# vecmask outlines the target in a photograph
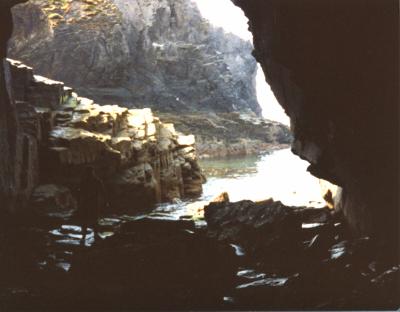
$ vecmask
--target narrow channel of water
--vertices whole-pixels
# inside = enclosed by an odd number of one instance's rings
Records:
[[[302,206],[323,207],[325,204],[321,194],[321,190],[319,180],[307,172],[308,163],[302,160],[288,149],[284,149],[258,156],[247,156],[231,158],[201,160],[200,164],[207,178],[207,182],[203,186],[203,193],[201,197],[195,200],[185,201],[173,204],[161,204],[155,211],[171,214],[177,217],[184,215],[190,215],[201,209],[203,205],[223,192],[228,192],[231,201],[237,201],[246,199],[257,201],[272,198],[289,206]]]

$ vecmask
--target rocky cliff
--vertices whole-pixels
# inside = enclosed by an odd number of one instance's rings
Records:
[[[288,127],[282,124],[252,115],[244,114],[237,112],[229,113],[201,113],[180,115],[169,113],[159,113],[163,120],[173,123],[178,131],[185,133],[191,133],[195,135],[196,143],[196,150],[199,158],[220,157],[251,155],[260,154],[277,149],[289,147],[292,140],[292,136]]]
[[[21,158],[18,164],[21,168],[18,178],[26,202],[33,192],[31,205],[39,214],[47,212],[50,204],[58,208],[61,214],[75,207],[73,198],[78,194],[83,172],[87,166],[93,167],[100,178],[104,181],[112,211],[126,211],[137,212],[142,209],[151,208],[154,203],[201,194],[203,178],[196,160],[194,145],[195,141],[192,135],[185,136],[177,134],[172,124],[165,124],[152,114],[150,109],[130,109],[112,105],[102,106],[89,99],[80,97],[71,89],[61,82],[34,75],[32,69],[17,61],[8,60],[5,64],[10,68],[11,93],[15,95],[16,116],[22,133],[21,140]],[[18,206],[23,207],[23,202]]]
[[[133,1],[113,0],[81,0],[77,1],[65,0],[33,0],[13,8],[13,16],[15,27],[14,34],[9,47],[9,56],[23,61],[36,69],[40,75],[63,81],[75,88],[82,95],[93,99],[99,104],[119,103],[125,106],[141,108],[149,106],[164,111],[214,111],[218,112],[249,111],[260,114],[261,110],[257,101],[255,89],[256,62],[251,54],[252,44],[211,25],[202,17],[196,5],[189,0],[164,0],[160,1],[138,0]]]
[[[372,0],[335,1],[304,0],[300,1],[280,0],[234,0],[245,12],[250,21],[250,27],[254,36],[255,53],[278,100],[290,117],[294,136],[293,151],[311,163],[310,170],[314,175],[329,180],[342,187],[342,208],[348,222],[358,235],[370,235],[394,242],[398,249],[399,227],[399,110],[399,40],[399,2],[395,0],[376,1]]]

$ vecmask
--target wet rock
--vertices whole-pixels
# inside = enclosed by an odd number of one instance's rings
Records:
[[[288,279],[286,278],[267,278],[265,279],[257,280],[257,281],[237,286],[237,289],[243,289],[257,287],[263,286],[272,287],[277,287],[284,286]]]
[[[333,224],[329,224],[323,223],[313,227],[307,227],[311,224],[307,224],[302,223],[302,239],[304,240],[306,247],[305,251],[311,259],[307,261],[320,261],[330,256],[330,252],[329,250],[335,242],[336,230]],[[315,225],[314,223],[310,225]]]
[[[343,241],[331,247],[330,252],[330,259],[335,260],[336,260],[349,255],[348,244],[348,242],[347,241]]]
[[[282,277],[276,277],[272,278],[265,278],[237,286],[235,290],[235,294],[234,297],[239,307],[250,307],[253,309],[258,308],[265,308],[267,305],[269,308],[279,306],[282,304],[282,298],[284,294],[285,288],[288,278]]]
[[[306,207],[308,208],[300,208],[296,209],[296,212],[299,213],[303,223],[327,223],[331,221],[333,221],[333,216],[332,211],[328,208],[312,208]]]
[[[266,277],[266,274],[257,272],[255,270],[251,269],[243,269],[245,270],[238,271],[237,274],[238,278],[243,279],[243,280],[248,282],[251,281],[258,280],[262,279]]]
[[[295,252],[300,237],[301,225],[301,220],[296,215],[291,207],[284,206],[282,203],[271,200],[261,201],[263,202],[241,201],[233,203],[225,202],[211,203],[205,207],[205,219],[207,222],[209,235],[223,241],[241,244],[246,251],[259,256],[268,254],[268,258],[272,262],[282,256],[287,252]]]
[[[392,310],[397,309],[400,305],[400,265],[396,265],[388,269],[376,277],[371,280],[372,286],[372,290],[370,293],[371,298],[379,298],[379,302],[383,302],[383,305],[379,306],[375,303],[376,307],[378,307]]]
[[[167,308],[182,309],[193,307],[206,308],[216,308],[223,303],[223,292],[232,287],[234,278],[235,258],[232,248],[209,239],[193,230],[193,222],[156,220],[145,218],[123,224],[120,233],[99,243],[91,250],[76,257],[71,269],[73,276],[77,277],[85,276],[84,285],[79,286],[86,289],[85,294],[91,296],[97,296],[101,294],[101,299],[93,301],[88,305],[92,308],[101,307],[111,307],[117,302],[125,307],[163,309]]]
[[[36,215],[43,217],[60,218],[64,219],[68,218],[72,216],[77,207],[77,203],[75,198],[72,195],[69,189],[60,185],[49,184],[45,185],[41,185],[35,188],[31,198],[31,204],[34,211]]]
[[[168,220],[156,217],[147,217],[137,218],[136,221],[123,223],[121,227],[121,231],[123,232],[150,233],[154,234],[163,233],[168,233],[173,234],[180,231],[185,230],[194,230],[195,226],[193,220]]]

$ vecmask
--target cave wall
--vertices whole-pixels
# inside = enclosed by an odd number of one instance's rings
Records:
[[[348,222],[358,235],[372,235],[396,241],[398,237],[399,205],[398,191],[399,147],[398,109],[399,99],[399,2],[395,0],[304,0],[300,1],[284,0],[232,0],[242,8],[250,21],[249,25],[254,37],[255,55],[266,73],[266,78],[279,102],[291,119],[291,126],[295,137],[292,148],[295,153],[311,163],[309,169],[311,173],[343,187],[341,206]]]
[[[10,211],[16,206],[20,197],[28,186],[21,184],[21,179],[23,156],[23,133],[17,117],[17,112],[11,88],[10,68],[5,60],[6,53],[7,41],[10,37],[12,32],[12,19],[10,10],[11,6],[23,1],[10,0],[0,1],[0,21],[1,25],[0,30],[0,148],[1,152],[0,163],[0,200],[3,211]]]

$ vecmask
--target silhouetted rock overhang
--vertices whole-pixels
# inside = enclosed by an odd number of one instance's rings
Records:
[[[300,1],[286,0],[232,0],[235,4],[242,8],[249,19],[250,29],[254,35],[255,55],[266,73],[266,78],[278,100],[290,117],[295,139],[292,146],[294,152],[311,163],[309,170],[315,175],[342,186],[342,207],[347,220],[357,233],[363,235],[374,235],[397,240],[399,236],[399,123],[399,1],[395,0],[304,0]]]

